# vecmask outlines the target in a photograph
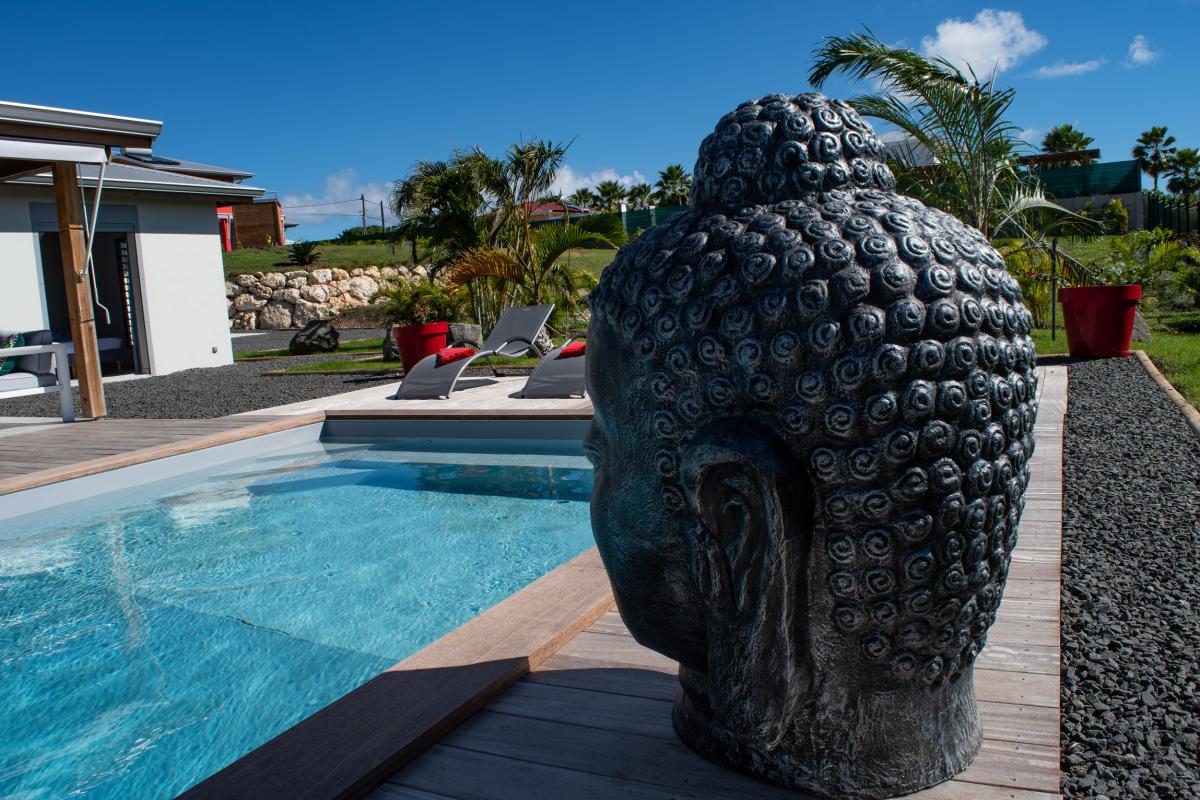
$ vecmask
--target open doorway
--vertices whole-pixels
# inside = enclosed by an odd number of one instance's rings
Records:
[[[132,235],[123,232],[113,233],[97,232],[92,250],[95,278],[93,294],[97,335],[103,374],[108,375],[149,372],[140,325],[142,318],[140,287],[132,251]],[[59,238],[59,233],[40,233],[40,243],[43,283],[50,328],[58,341],[69,341],[71,336]]]

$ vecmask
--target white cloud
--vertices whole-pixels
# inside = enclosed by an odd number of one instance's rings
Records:
[[[1101,58],[1080,62],[1068,62],[1060,60],[1053,64],[1040,67],[1034,74],[1038,77],[1047,78],[1054,78],[1077,75],[1094,71],[1106,63],[1105,59]]]
[[[994,72],[1002,72],[1014,66],[1026,57],[1042,49],[1048,41],[1041,33],[1027,28],[1021,14],[1017,12],[983,9],[970,21],[953,18],[944,20],[938,24],[935,37],[925,36],[922,40],[922,51],[926,56],[943,58],[961,68],[970,67],[980,79],[987,79]]]
[[[1042,131],[1036,128],[1030,127],[1021,130],[1018,135],[1020,139],[1032,145],[1036,146],[1037,140],[1042,136]]]
[[[1135,68],[1147,65],[1157,60],[1160,56],[1160,52],[1152,49],[1146,36],[1138,33],[1128,47],[1128,58],[1124,63],[1127,68]]]
[[[330,225],[344,228],[353,226],[360,217],[362,207],[358,197],[365,196],[367,225],[379,224],[379,202],[383,201],[386,224],[390,225],[397,222],[387,205],[390,194],[390,184],[386,182],[359,182],[357,170],[347,168],[326,176],[321,194],[307,193],[286,193],[281,196],[281,201],[287,221],[315,225]]]
[[[586,174],[578,172],[568,165],[563,165],[557,172],[555,180],[551,187],[551,193],[560,193],[565,196],[569,195],[582,188],[594,188],[598,183],[608,180],[614,180],[627,188],[635,184],[647,182],[645,176],[637,170],[633,171],[631,175],[622,175],[612,168],[606,168],[594,171]]]

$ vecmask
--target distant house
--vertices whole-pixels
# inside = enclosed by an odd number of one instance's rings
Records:
[[[155,157],[149,148],[161,129],[161,122],[0,101],[0,258],[5,280],[0,296],[0,328],[11,330],[51,329],[58,341],[72,341],[72,330],[60,242],[61,218],[56,216],[56,196],[49,164],[79,160],[77,192],[82,192],[84,214],[90,217],[100,196],[95,226],[91,252],[93,263],[88,276],[103,373],[161,373],[232,363],[217,208],[253,202],[264,190],[241,183],[250,173]],[[97,142],[86,164],[58,141]],[[24,163],[17,158],[30,147],[35,154],[47,149],[47,155]],[[129,139],[141,145],[122,150],[110,143]]]
[[[579,206],[551,201],[544,202],[527,202],[525,208],[530,220],[535,223],[556,220],[561,220],[565,216],[571,217],[592,214],[592,210]]]

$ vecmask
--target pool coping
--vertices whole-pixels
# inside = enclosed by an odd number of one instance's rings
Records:
[[[611,587],[595,546],[547,574],[272,739],[180,795],[181,800],[319,800],[364,796],[540,664],[614,606]]]

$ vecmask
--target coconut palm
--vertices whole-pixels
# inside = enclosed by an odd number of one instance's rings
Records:
[[[653,190],[650,185],[645,183],[639,183],[630,187],[627,194],[627,199],[630,206],[634,209],[643,209],[649,207],[652,197]]]
[[[419,161],[413,167],[408,177],[394,183],[390,200],[392,209],[400,221],[392,240],[411,242],[413,261],[417,259],[417,238],[427,238],[430,249],[427,256],[435,267],[445,264],[459,253],[483,245],[487,233],[480,221],[489,204],[478,174],[478,165],[467,164],[460,153],[448,161]]]
[[[567,202],[576,207],[589,209],[593,208],[599,204],[599,198],[589,189],[583,186],[567,197]]]
[[[480,248],[461,254],[447,271],[451,287],[461,287],[473,282],[491,280],[499,284],[493,287],[507,303],[522,302],[538,304],[548,300],[569,305],[580,301],[580,277],[564,263],[564,257],[573,249],[586,246],[618,248],[625,243],[626,235],[618,215],[606,214],[586,217],[575,221],[540,225],[532,229],[528,249],[520,250],[510,247]]]
[[[871,33],[829,38],[816,48],[809,82],[818,89],[835,73],[879,81],[882,92],[856,97],[849,102],[862,114],[885,121],[907,133],[920,147],[909,148],[910,155],[926,150],[936,166],[932,168],[902,156],[890,163],[904,192],[953,215],[992,238],[1005,230],[1041,247],[1047,235],[1090,232],[1099,226],[1047,200],[1016,168],[1017,151],[1023,146],[1018,130],[1006,117],[1014,98],[1014,89],[997,87],[993,80],[981,80],[968,68],[966,72],[944,58],[928,58],[910,50],[888,46]]]
[[[692,177],[681,164],[671,164],[659,172],[659,178],[655,185],[653,198],[658,205],[666,207],[689,205],[692,186]]]
[[[603,209],[609,211],[614,211],[618,209],[621,202],[624,201],[627,195],[627,191],[621,184],[614,180],[607,180],[599,183],[595,188],[596,193],[600,199],[600,203]]]
[[[1176,152],[1173,146],[1176,140],[1174,136],[1168,135],[1166,126],[1154,126],[1141,134],[1132,150],[1132,156],[1138,160],[1143,171],[1152,177],[1154,185],[1154,191],[1158,192],[1159,176],[1166,173],[1170,160]]]
[[[1184,201],[1185,209],[1190,207],[1192,195],[1200,190],[1200,152],[1195,148],[1181,148],[1173,155],[1169,163],[1167,171],[1169,178],[1167,182],[1167,190],[1172,193],[1181,195]]]
[[[1088,136],[1070,124],[1066,123],[1053,127],[1043,138],[1041,149],[1045,153],[1066,153],[1086,150],[1094,141],[1093,137]],[[1087,156],[1080,156],[1069,161],[1059,162],[1059,165],[1086,165],[1091,162],[1091,158]]]

